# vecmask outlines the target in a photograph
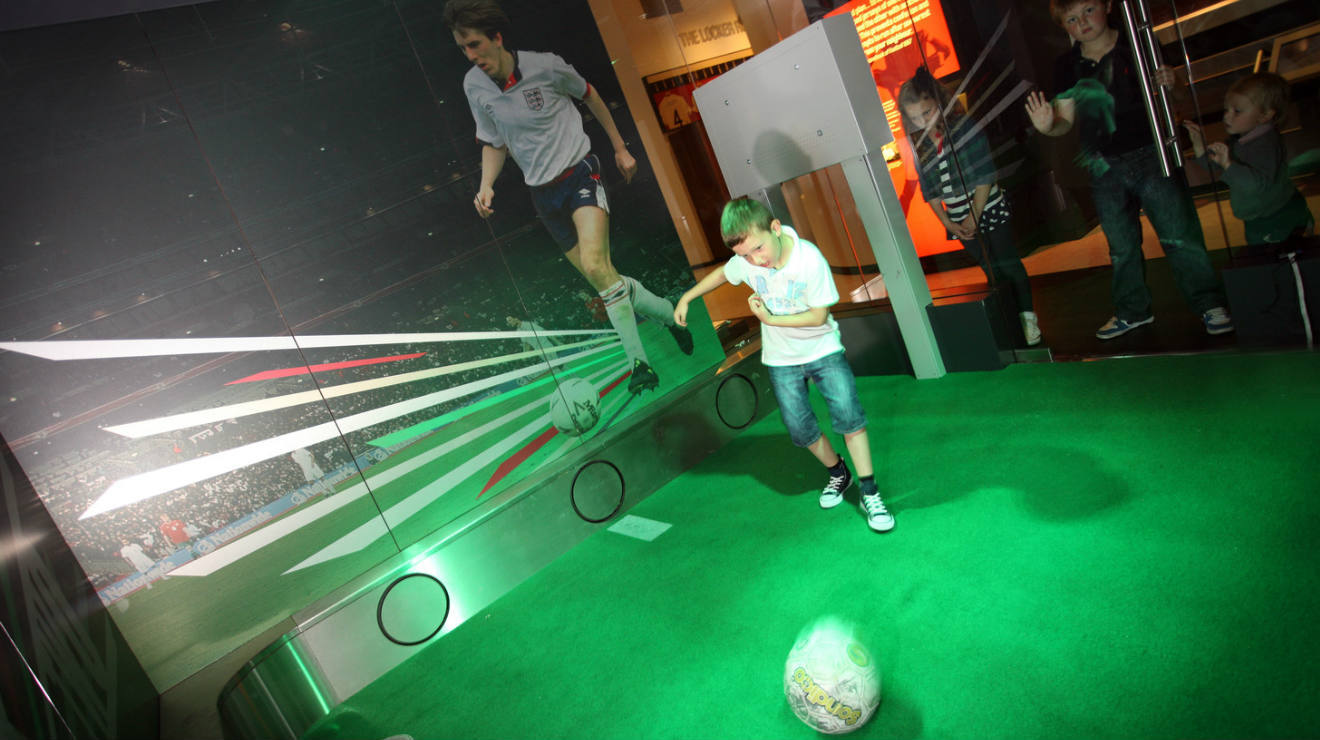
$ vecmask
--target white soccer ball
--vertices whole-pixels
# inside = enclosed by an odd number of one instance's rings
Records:
[[[558,385],[558,389],[553,392],[549,407],[549,413],[552,424],[559,432],[573,436],[579,436],[594,427],[600,418],[599,395],[597,390],[590,382],[578,377],[572,377]]]
[[[786,698],[795,715],[817,731],[828,734],[839,734],[851,732],[863,726],[877,710],[881,695],[881,679],[878,666],[871,653],[857,637],[855,628],[837,619],[823,618],[805,628],[791,650],[785,666],[784,683]]]

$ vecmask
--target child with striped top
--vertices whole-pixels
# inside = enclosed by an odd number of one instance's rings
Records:
[[[1011,215],[1007,199],[997,183],[996,169],[985,137],[957,103],[923,66],[901,86],[898,97],[900,113],[917,161],[918,181],[923,197],[950,234],[958,238],[974,257],[991,283],[1003,286],[1019,317],[1025,341],[1030,346],[1041,342],[1041,333],[1034,309],[1029,279],[1012,239]]]
[[[1198,162],[1213,175],[1229,185],[1232,213],[1243,221],[1248,245],[1283,243],[1294,237],[1314,233],[1315,222],[1304,198],[1290,177],[1286,149],[1277,127],[1288,103],[1288,83],[1278,74],[1264,72],[1251,74],[1236,81],[1225,93],[1223,122],[1230,141],[1206,144],[1201,127],[1193,121],[1183,121],[1189,133]]]

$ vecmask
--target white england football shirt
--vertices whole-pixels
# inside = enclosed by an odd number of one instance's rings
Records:
[[[516,83],[504,89],[478,68],[472,67],[464,79],[464,88],[476,125],[476,138],[495,147],[506,147],[523,172],[525,181],[530,186],[542,185],[552,181],[588,154],[590,143],[574,99],[582,99],[589,89],[588,82],[560,57],[552,53],[514,51]]]

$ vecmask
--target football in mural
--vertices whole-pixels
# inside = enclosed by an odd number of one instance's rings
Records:
[[[594,427],[600,418],[599,393],[591,383],[579,377],[573,377],[561,383],[550,401],[549,410],[551,421],[555,428],[562,433],[574,436],[580,436]]]

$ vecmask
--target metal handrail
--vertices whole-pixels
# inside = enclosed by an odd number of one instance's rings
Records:
[[[1142,93],[1142,102],[1146,112],[1162,174],[1167,178],[1172,172],[1165,146],[1165,140],[1160,129],[1160,120],[1153,101],[1154,96],[1151,83],[1151,71],[1148,65],[1148,61],[1143,55],[1143,46],[1138,36],[1138,28],[1129,0],[1123,0],[1121,4],[1125,29],[1132,52]]]
[[[1157,86],[1159,105],[1165,127],[1162,143],[1163,147],[1172,154],[1173,162],[1180,168],[1184,165],[1181,149],[1178,145],[1177,128],[1169,98],[1169,91],[1163,86]],[[1138,32],[1142,36],[1152,69],[1158,69],[1163,66],[1162,56],[1155,39],[1148,9],[1144,0],[1132,0],[1137,12]]]

